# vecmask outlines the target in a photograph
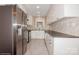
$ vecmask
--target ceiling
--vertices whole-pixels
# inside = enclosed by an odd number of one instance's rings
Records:
[[[25,4],[23,5],[28,14],[34,16],[46,16],[48,12],[48,10],[49,10],[51,5],[49,4]]]

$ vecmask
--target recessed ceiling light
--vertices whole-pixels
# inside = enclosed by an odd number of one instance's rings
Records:
[[[40,8],[40,6],[36,6],[36,8]]]

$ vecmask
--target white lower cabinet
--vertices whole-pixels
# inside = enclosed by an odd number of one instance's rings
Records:
[[[79,38],[64,38],[60,37],[62,38],[56,38],[55,36],[54,41],[54,53],[52,54],[57,55],[79,55]]]
[[[47,33],[45,33],[45,38],[46,46],[48,50],[48,54],[51,55],[53,54],[53,37]]]

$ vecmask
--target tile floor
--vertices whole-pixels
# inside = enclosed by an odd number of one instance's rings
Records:
[[[44,40],[40,39],[32,39],[31,41],[27,46],[27,53],[26,51],[25,55],[48,55],[48,53]]]

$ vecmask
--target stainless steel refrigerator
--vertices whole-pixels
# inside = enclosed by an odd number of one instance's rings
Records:
[[[24,21],[27,20],[27,16],[17,5],[3,5],[5,6],[0,6],[0,55],[18,55],[16,54],[20,55],[24,54],[26,52],[27,48],[27,38],[24,38],[24,37],[24,33],[28,31],[29,30],[25,30],[27,29],[26,25],[25,27],[24,24],[25,26]],[[23,19],[24,16],[26,18]],[[25,36],[25,37],[29,37],[27,36]],[[23,15],[25,14],[25,16]]]

